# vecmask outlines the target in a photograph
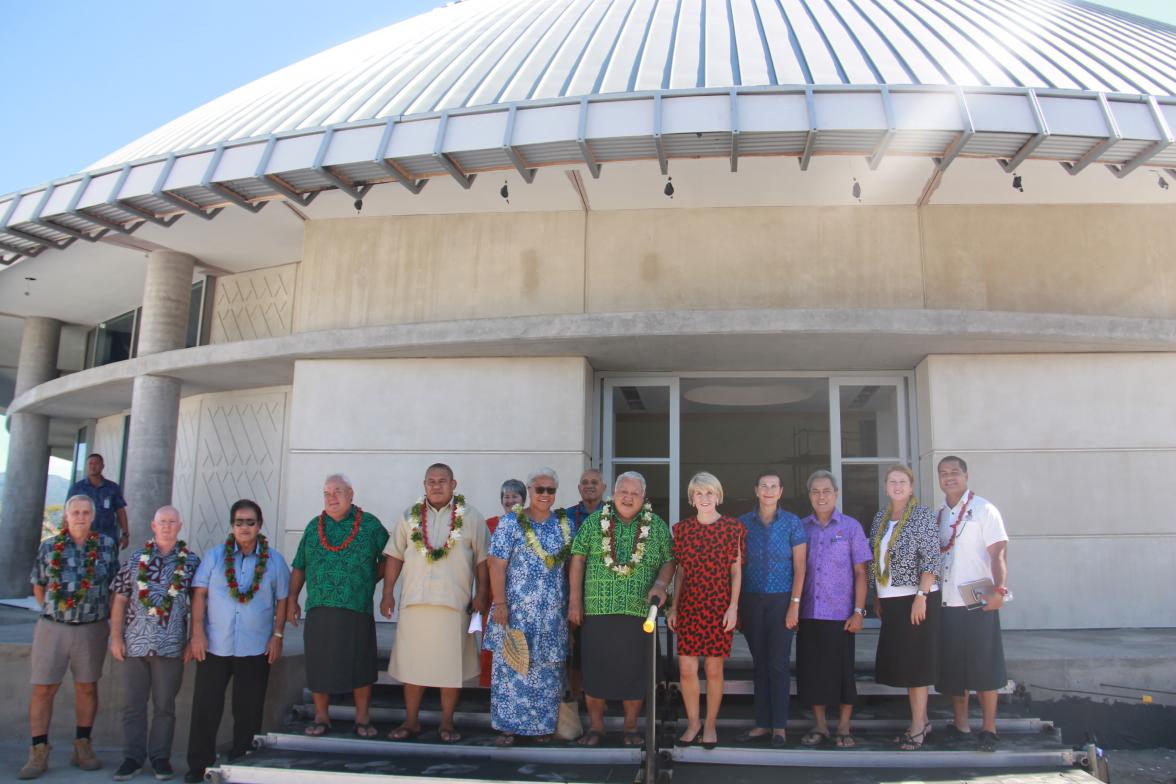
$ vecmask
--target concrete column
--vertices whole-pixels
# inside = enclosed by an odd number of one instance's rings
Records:
[[[49,452],[49,416],[40,414],[15,413],[8,416],[9,440],[5,485],[0,513],[0,540],[6,543],[0,550],[0,598],[26,597],[31,593],[29,575],[40,537],[47,480]],[[24,320],[15,387],[14,397],[56,377],[61,321],[42,317],[31,317]]]
[[[139,376],[134,382],[125,471],[125,494],[132,548],[150,537],[150,521],[155,510],[171,501],[181,384],[178,379],[155,376]],[[142,315],[139,327],[138,357],[183,348],[185,343],[193,271],[196,260],[191,255],[170,251],[153,251],[148,256]],[[182,517],[187,520],[191,510],[181,510]]]

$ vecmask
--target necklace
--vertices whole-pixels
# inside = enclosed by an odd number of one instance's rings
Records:
[[[185,543],[181,541],[176,542],[176,564],[164,598],[160,605],[156,605],[151,602],[148,589],[148,565],[156,551],[155,540],[149,540],[145,545],[139,559],[136,581],[140,603],[150,616],[160,617],[160,624],[166,624],[169,620],[175,597],[180,593],[186,574],[186,565],[189,553]]]
[[[363,511],[361,507],[356,506],[355,519],[350,533],[343,542],[336,546],[330,544],[325,534],[325,527],[326,511],[322,512],[318,520],[318,534],[320,542],[323,548],[331,552],[339,552],[346,549],[352,542],[355,538],[358,532],[362,521]]]
[[[874,563],[877,564],[877,581],[879,585],[889,586],[891,556],[893,548],[893,543],[897,542],[918,501],[912,496],[907,505],[901,518],[895,527],[889,541],[884,559],[880,555],[881,543],[884,536],[884,528],[880,524],[878,534],[873,544]],[[892,506],[888,504],[885,521],[894,520]]]
[[[562,547],[556,554],[548,554],[542,546],[531,522],[520,505],[516,505],[513,509],[520,526],[524,533],[524,537],[531,549],[544,563],[547,569],[551,569],[567,560],[571,553],[571,543],[572,539],[570,523],[565,509],[560,509],[556,512],[559,522],[562,539]]]
[[[48,572],[48,588],[50,597],[58,611],[74,608],[81,603],[89,589],[93,584],[98,553],[99,535],[95,532],[90,533],[85,542],[83,556],[84,571],[79,582],[79,588],[71,593],[66,593],[62,577],[65,544],[68,534],[65,529],[53,539],[52,555]]]
[[[959,525],[964,521],[968,506],[974,497],[974,492],[970,491],[955,521],[951,526],[951,534],[948,543],[941,547],[941,553],[946,554],[951,550],[957,537]],[[936,520],[938,529],[941,525],[943,511],[942,507],[938,512]]]
[[[632,572],[634,567],[641,563],[644,557],[652,523],[653,514],[651,506],[647,501],[643,506],[637,518],[638,530],[632,554],[625,564],[620,565],[616,564],[616,541],[613,535],[613,523],[612,516],[616,506],[611,502],[605,502],[600,514],[601,540],[604,565],[618,575],[628,577]]]
[[[451,515],[451,529],[442,547],[431,548],[428,543],[427,526],[427,513],[425,509],[426,498],[422,498],[411,508],[409,516],[410,530],[410,537],[419,552],[425,557],[427,562],[431,564],[445,558],[461,537],[460,532],[464,522],[465,504],[464,495],[455,495],[452,500]]]
[[[231,598],[243,604],[248,603],[255,595],[265,574],[268,560],[270,556],[266,538],[259,534],[257,540],[256,551],[258,560],[254,570],[252,581],[247,591],[241,593],[235,572],[235,556],[234,549],[235,539],[231,533],[224,544],[224,573]]]

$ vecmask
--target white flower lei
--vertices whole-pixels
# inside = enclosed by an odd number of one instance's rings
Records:
[[[465,503],[464,496],[459,494],[453,497],[454,508],[451,529],[443,546],[436,548],[430,548],[425,538],[423,520],[425,513],[426,497],[422,497],[411,509],[409,514],[410,532],[410,539],[429,564],[444,558],[461,538],[461,529],[464,523]]]
[[[650,503],[646,502],[637,518],[639,526],[634,549],[627,563],[621,565],[617,565],[612,555],[612,533],[613,523],[611,514],[615,507],[612,502],[606,502],[603,507],[600,516],[602,555],[604,565],[618,575],[627,577],[632,573],[633,567],[637,565],[643,560],[652,524],[653,513]]]

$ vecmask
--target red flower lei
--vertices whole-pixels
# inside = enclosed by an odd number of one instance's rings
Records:
[[[264,576],[270,555],[266,539],[262,534],[257,537],[256,553],[258,558],[251,584],[247,591],[241,592],[236,578],[235,569],[234,537],[231,533],[224,544],[224,573],[231,598],[243,604],[247,603],[254,597]]]
[[[340,544],[336,546],[330,544],[325,534],[325,520],[327,515],[325,510],[321,513],[318,522],[318,534],[320,542],[323,548],[331,552],[339,552],[346,549],[352,542],[355,538],[359,530],[361,524],[363,512],[361,507],[356,506],[355,520],[351,531],[347,538]]]
[[[941,546],[941,553],[947,554],[952,548],[958,533],[958,527],[963,520],[969,504],[974,497],[974,492],[969,491],[968,495],[955,522],[951,526],[951,535],[949,541],[946,546]],[[937,516],[937,528],[941,525],[943,509],[941,508]]]
[[[63,591],[64,585],[61,577],[64,560],[65,541],[68,536],[67,529],[63,529],[53,540],[52,553],[48,573],[48,584],[49,596],[58,610],[72,609],[81,603],[89,589],[93,585],[98,553],[99,536],[97,532],[91,532],[85,542],[83,557],[85,568],[77,590],[68,594]]]

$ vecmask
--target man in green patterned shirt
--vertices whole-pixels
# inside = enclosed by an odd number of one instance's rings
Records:
[[[582,679],[590,721],[590,729],[580,740],[581,745],[598,746],[604,736],[604,716],[607,700],[622,700],[624,708],[624,744],[639,747],[644,741],[636,726],[650,677],[648,659],[643,655],[647,638],[642,628],[650,603],[664,604],[667,588],[674,572],[669,527],[645,503],[646,481],[638,472],[624,472],[617,478],[612,499],[584,521],[573,543],[569,577],[569,622],[582,626]]]
[[[303,584],[307,587],[305,645],[307,684],[315,705],[315,721],[305,729],[307,735],[323,735],[329,728],[329,700],[331,693],[352,692],[355,704],[355,734],[364,739],[377,734],[368,717],[373,684],[377,679],[376,643],[373,598],[374,588],[383,575],[382,551],[390,535],[378,519],[353,504],[354,492],[349,479],[337,473],[324,480],[324,511],[308,523],[293,561],[289,588],[288,621],[296,627],[302,611],[298,601]]]

